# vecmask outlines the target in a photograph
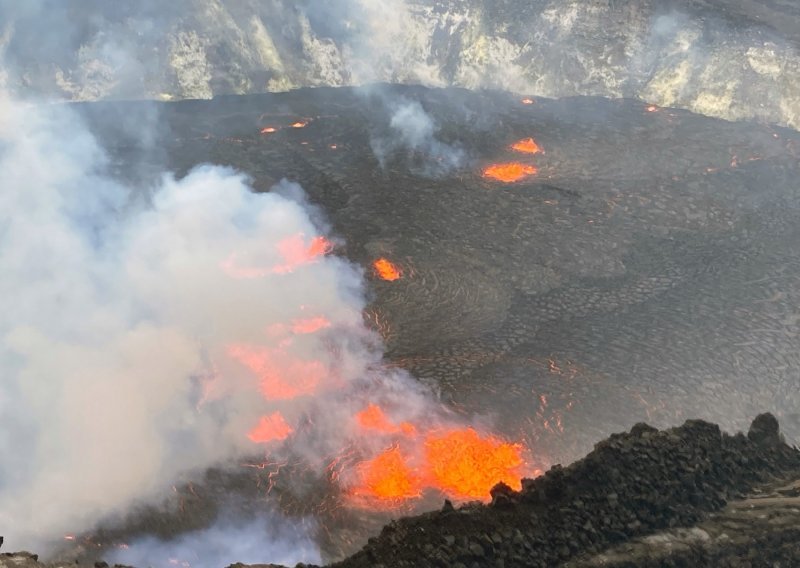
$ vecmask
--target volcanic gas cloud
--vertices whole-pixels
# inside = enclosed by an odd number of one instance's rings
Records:
[[[167,174],[155,187],[129,187],[107,174],[107,159],[95,140],[66,108],[21,106],[4,100],[0,114],[0,226],[4,228],[0,256],[0,399],[0,524],[11,548],[46,551],[65,534],[90,530],[108,516],[123,515],[135,503],[161,499],[172,484],[212,466],[235,465],[245,456],[296,456],[325,479],[335,463],[344,506],[383,508],[429,493],[459,499],[487,498],[490,487],[501,480],[514,485],[527,470],[525,449],[455,418],[406,373],[383,366],[381,339],[363,325],[364,296],[362,270],[336,254],[336,240],[324,225],[313,222],[300,188],[285,181],[266,195],[252,192],[244,176],[224,168],[204,166],[179,180]],[[374,266],[383,279],[399,279],[401,271],[387,260]],[[280,560],[316,560],[314,553]]]

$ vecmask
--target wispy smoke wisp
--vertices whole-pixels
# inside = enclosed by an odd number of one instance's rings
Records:
[[[189,533],[170,541],[163,541],[151,537],[143,539],[113,553],[106,558],[110,563],[132,566],[148,566],[154,568],[218,568],[238,562],[246,564],[263,564],[265,560],[282,565],[293,565],[300,562],[317,564],[323,562],[314,543],[307,535],[310,530],[288,519],[275,516],[263,516],[252,521],[241,521],[232,516],[221,520],[206,530]]]
[[[426,112],[418,101],[400,100],[390,100],[386,103],[391,113],[389,124],[391,134],[374,136],[371,141],[372,150],[382,167],[399,151],[414,155],[421,160],[422,164],[418,169],[422,173],[429,176],[444,175],[462,166],[466,158],[465,152],[457,146],[442,142],[436,136],[438,127],[432,117]]]

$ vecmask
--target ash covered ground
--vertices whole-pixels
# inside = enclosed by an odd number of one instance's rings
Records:
[[[596,441],[642,420],[661,428],[693,418],[712,420],[728,431],[745,430],[751,417],[766,409],[777,414],[789,441],[799,434],[796,337],[800,329],[795,284],[798,275],[798,163],[800,136],[791,130],[750,123],[732,123],[634,101],[582,97],[524,103],[519,96],[489,91],[382,86],[364,89],[320,89],[177,103],[97,103],[79,107],[116,162],[119,177],[145,181],[165,167],[183,174],[203,161],[232,166],[250,175],[256,188],[265,192],[283,177],[300,183],[346,244],[339,252],[366,268],[372,296],[364,318],[385,338],[388,360],[434,388],[443,402],[465,416],[481,415],[509,439],[524,441],[540,467],[571,462],[587,452]],[[260,507],[254,496],[278,500],[289,514],[315,514],[326,528],[319,535],[327,559],[338,559],[357,550],[389,517],[414,512],[413,506],[379,514],[339,508],[335,489],[313,486],[298,499],[282,476],[297,482],[298,471],[243,468],[243,472],[218,471],[176,489],[181,507],[171,513],[145,508],[120,526],[109,526],[92,537],[94,543],[122,542],[146,533],[169,537],[210,524],[229,495],[241,494],[245,509]],[[515,183],[500,183],[481,175],[488,165],[514,161],[537,167],[539,173]],[[161,144],[140,146],[125,136],[125,124],[148,116],[161,126]],[[397,281],[381,281],[370,267],[380,256],[391,260],[403,273]],[[509,145],[532,136],[544,152],[530,156],[514,152]]]

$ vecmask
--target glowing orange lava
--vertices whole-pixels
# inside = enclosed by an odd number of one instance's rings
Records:
[[[456,498],[467,499],[487,499],[492,487],[502,481],[518,491],[521,487],[522,468],[525,463],[521,456],[521,447],[490,436],[482,437],[473,429],[468,428],[460,430],[454,430],[440,435],[430,434],[425,441],[425,450],[428,472],[434,485],[444,492]]]
[[[402,274],[398,267],[385,258],[380,258],[373,263],[374,268],[380,278],[386,281],[395,281],[401,278]]]
[[[406,422],[396,425],[391,422],[380,407],[374,404],[371,404],[356,415],[356,420],[361,427],[368,430],[373,430],[389,434],[402,433],[411,436],[416,435],[416,430],[412,423]]]
[[[535,101],[533,99],[529,98],[523,98],[522,100],[521,98],[521,103],[526,105],[530,105],[534,104]]]
[[[311,334],[326,328],[331,327],[331,322],[323,316],[300,320],[295,320],[292,325],[292,332],[299,335]]]
[[[283,415],[277,411],[271,415],[261,417],[259,424],[248,433],[248,438],[255,443],[267,443],[273,441],[285,440],[294,430],[286,423]]]
[[[307,245],[304,235],[300,234],[283,239],[275,246],[284,263],[270,267],[260,266],[244,266],[239,264],[237,253],[233,253],[226,259],[219,264],[222,270],[232,278],[239,279],[254,279],[267,277],[271,274],[285,274],[293,272],[296,268],[315,261],[320,257],[329,253],[335,248],[329,240],[321,236],[316,237]]]
[[[277,132],[277,129],[273,127],[266,127],[260,130],[261,135],[262,134],[269,134]]]
[[[538,145],[533,138],[528,138],[519,141],[510,147],[514,150],[523,153],[532,154],[536,154],[541,153],[541,149]]]
[[[649,112],[657,112],[659,109],[660,108],[655,105],[650,105],[646,107],[646,111]]]
[[[485,169],[483,173],[483,177],[507,183],[511,183],[519,181],[538,172],[536,167],[516,162],[511,163],[495,164],[490,166]]]
[[[292,128],[296,128],[297,129],[306,127],[308,125],[308,121],[297,121],[291,125]]]
[[[291,272],[298,267],[316,260],[320,257],[330,253],[333,249],[333,245],[329,240],[322,236],[318,236],[313,239],[310,244],[306,243],[304,235],[300,234],[284,239],[278,243],[277,248],[284,260],[285,264],[274,267],[273,272],[283,274]]]
[[[324,365],[317,361],[306,361],[291,357],[278,351],[265,348],[245,345],[233,345],[228,347],[228,355],[247,368],[258,377],[260,390],[263,396],[269,400],[288,400],[303,396],[314,394],[327,374]]]
[[[370,460],[361,463],[358,468],[361,485],[356,489],[355,494],[383,501],[396,501],[414,498],[420,496],[421,486],[421,480],[408,465],[398,447],[392,447]]]

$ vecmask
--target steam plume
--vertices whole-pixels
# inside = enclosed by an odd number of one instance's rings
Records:
[[[244,522],[234,516],[223,519],[208,529],[183,535],[172,541],[162,541],[151,537],[143,539],[127,548],[116,551],[107,558],[110,562],[133,566],[172,566],[198,568],[219,568],[235,561],[247,564],[260,564],[267,558],[273,563],[293,565],[299,562],[318,563],[322,561],[313,541],[304,534],[308,530],[285,518],[279,520],[277,516],[262,516],[254,521]]]
[[[459,147],[440,141],[436,136],[438,128],[435,122],[418,101],[391,98],[384,101],[392,114],[389,123],[391,134],[372,137],[371,144],[373,151],[380,164],[384,167],[397,151],[424,156],[424,162],[421,167],[421,173],[431,176],[442,175],[462,166],[466,157],[465,152]]]
[[[250,433],[263,417],[279,412],[289,426],[327,397],[340,397],[338,409],[324,414],[339,427],[316,433],[294,452],[313,454],[337,446],[347,434],[347,419],[360,403],[345,394],[350,384],[421,409],[428,403],[419,387],[392,396],[399,373],[379,375],[380,344],[362,325],[361,270],[319,248],[324,238],[297,186],[286,183],[272,194],[254,194],[243,175],[224,168],[203,165],[179,181],[166,174],[152,191],[152,200],[108,176],[106,155],[74,114],[61,106],[33,107],[5,99],[0,107],[0,227],[3,235],[0,253],[0,423],[0,523],[11,547],[47,550],[46,545],[63,534],[83,531],[139,502],[156,499],[178,477],[260,450]],[[286,377],[301,376],[300,387]]]

